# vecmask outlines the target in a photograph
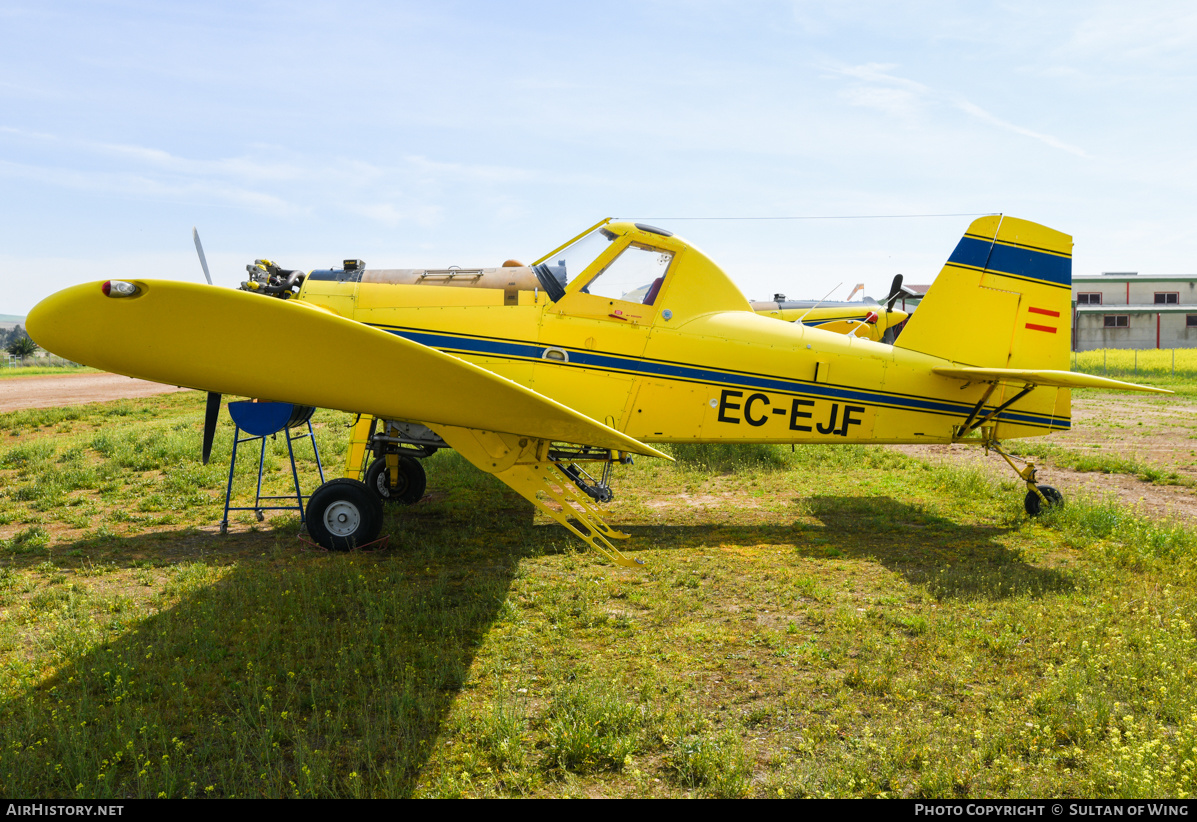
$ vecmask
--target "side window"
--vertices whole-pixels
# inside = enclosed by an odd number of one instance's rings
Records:
[[[583,293],[609,298],[652,305],[660,289],[660,285],[672,260],[672,253],[637,245],[630,245],[582,289]]]

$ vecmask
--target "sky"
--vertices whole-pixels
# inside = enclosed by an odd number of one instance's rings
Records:
[[[1126,270],[1153,274],[1196,273],[1197,5],[1178,2],[820,2],[665,0],[596,3],[506,2],[71,2],[0,0],[0,314],[25,314],[40,298],[75,283],[116,277],[203,280],[190,234],[197,226],[217,285],[236,287],[254,258],[269,257],[287,268],[326,268],[353,257],[379,268],[494,266],[511,257],[530,262],[604,217],[634,218],[670,229],[698,246],[729,272],[748,297],[845,298],[855,282],[882,298],[896,272],[910,283],[930,283],[973,216],[996,212],[1041,223],[1074,236],[1074,275]]]

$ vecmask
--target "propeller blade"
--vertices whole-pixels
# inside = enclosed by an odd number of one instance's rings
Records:
[[[209,462],[218,420],[222,394],[215,392],[208,392],[206,405],[202,452],[202,461],[205,465]]]
[[[198,233],[197,229],[193,226],[193,239],[205,277],[209,285],[214,285],[210,275],[208,266],[201,242]]]
[[[892,311],[895,303],[900,295],[903,282],[903,275],[899,273],[895,277],[891,285],[890,297],[886,300],[886,311]]]

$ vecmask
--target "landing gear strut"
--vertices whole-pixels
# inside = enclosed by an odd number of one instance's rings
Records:
[[[1037,484],[1036,479],[1037,469],[1033,463],[1027,462],[1023,468],[1019,469],[1011,458],[1000,446],[995,440],[985,442],[986,449],[992,449],[1002,456],[1019,477],[1027,484],[1028,491],[1024,500],[1024,507],[1028,515],[1034,517],[1052,508],[1063,506],[1064,502],[1063,494],[1052,486]]]

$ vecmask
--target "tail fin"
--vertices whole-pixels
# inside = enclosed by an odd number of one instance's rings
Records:
[[[995,368],[1068,370],[1071,324],[1071,237],[1037,224],[1008,217],[992,216],[974,220],[895,343],[895,347],[916,351],[966,365]]]

